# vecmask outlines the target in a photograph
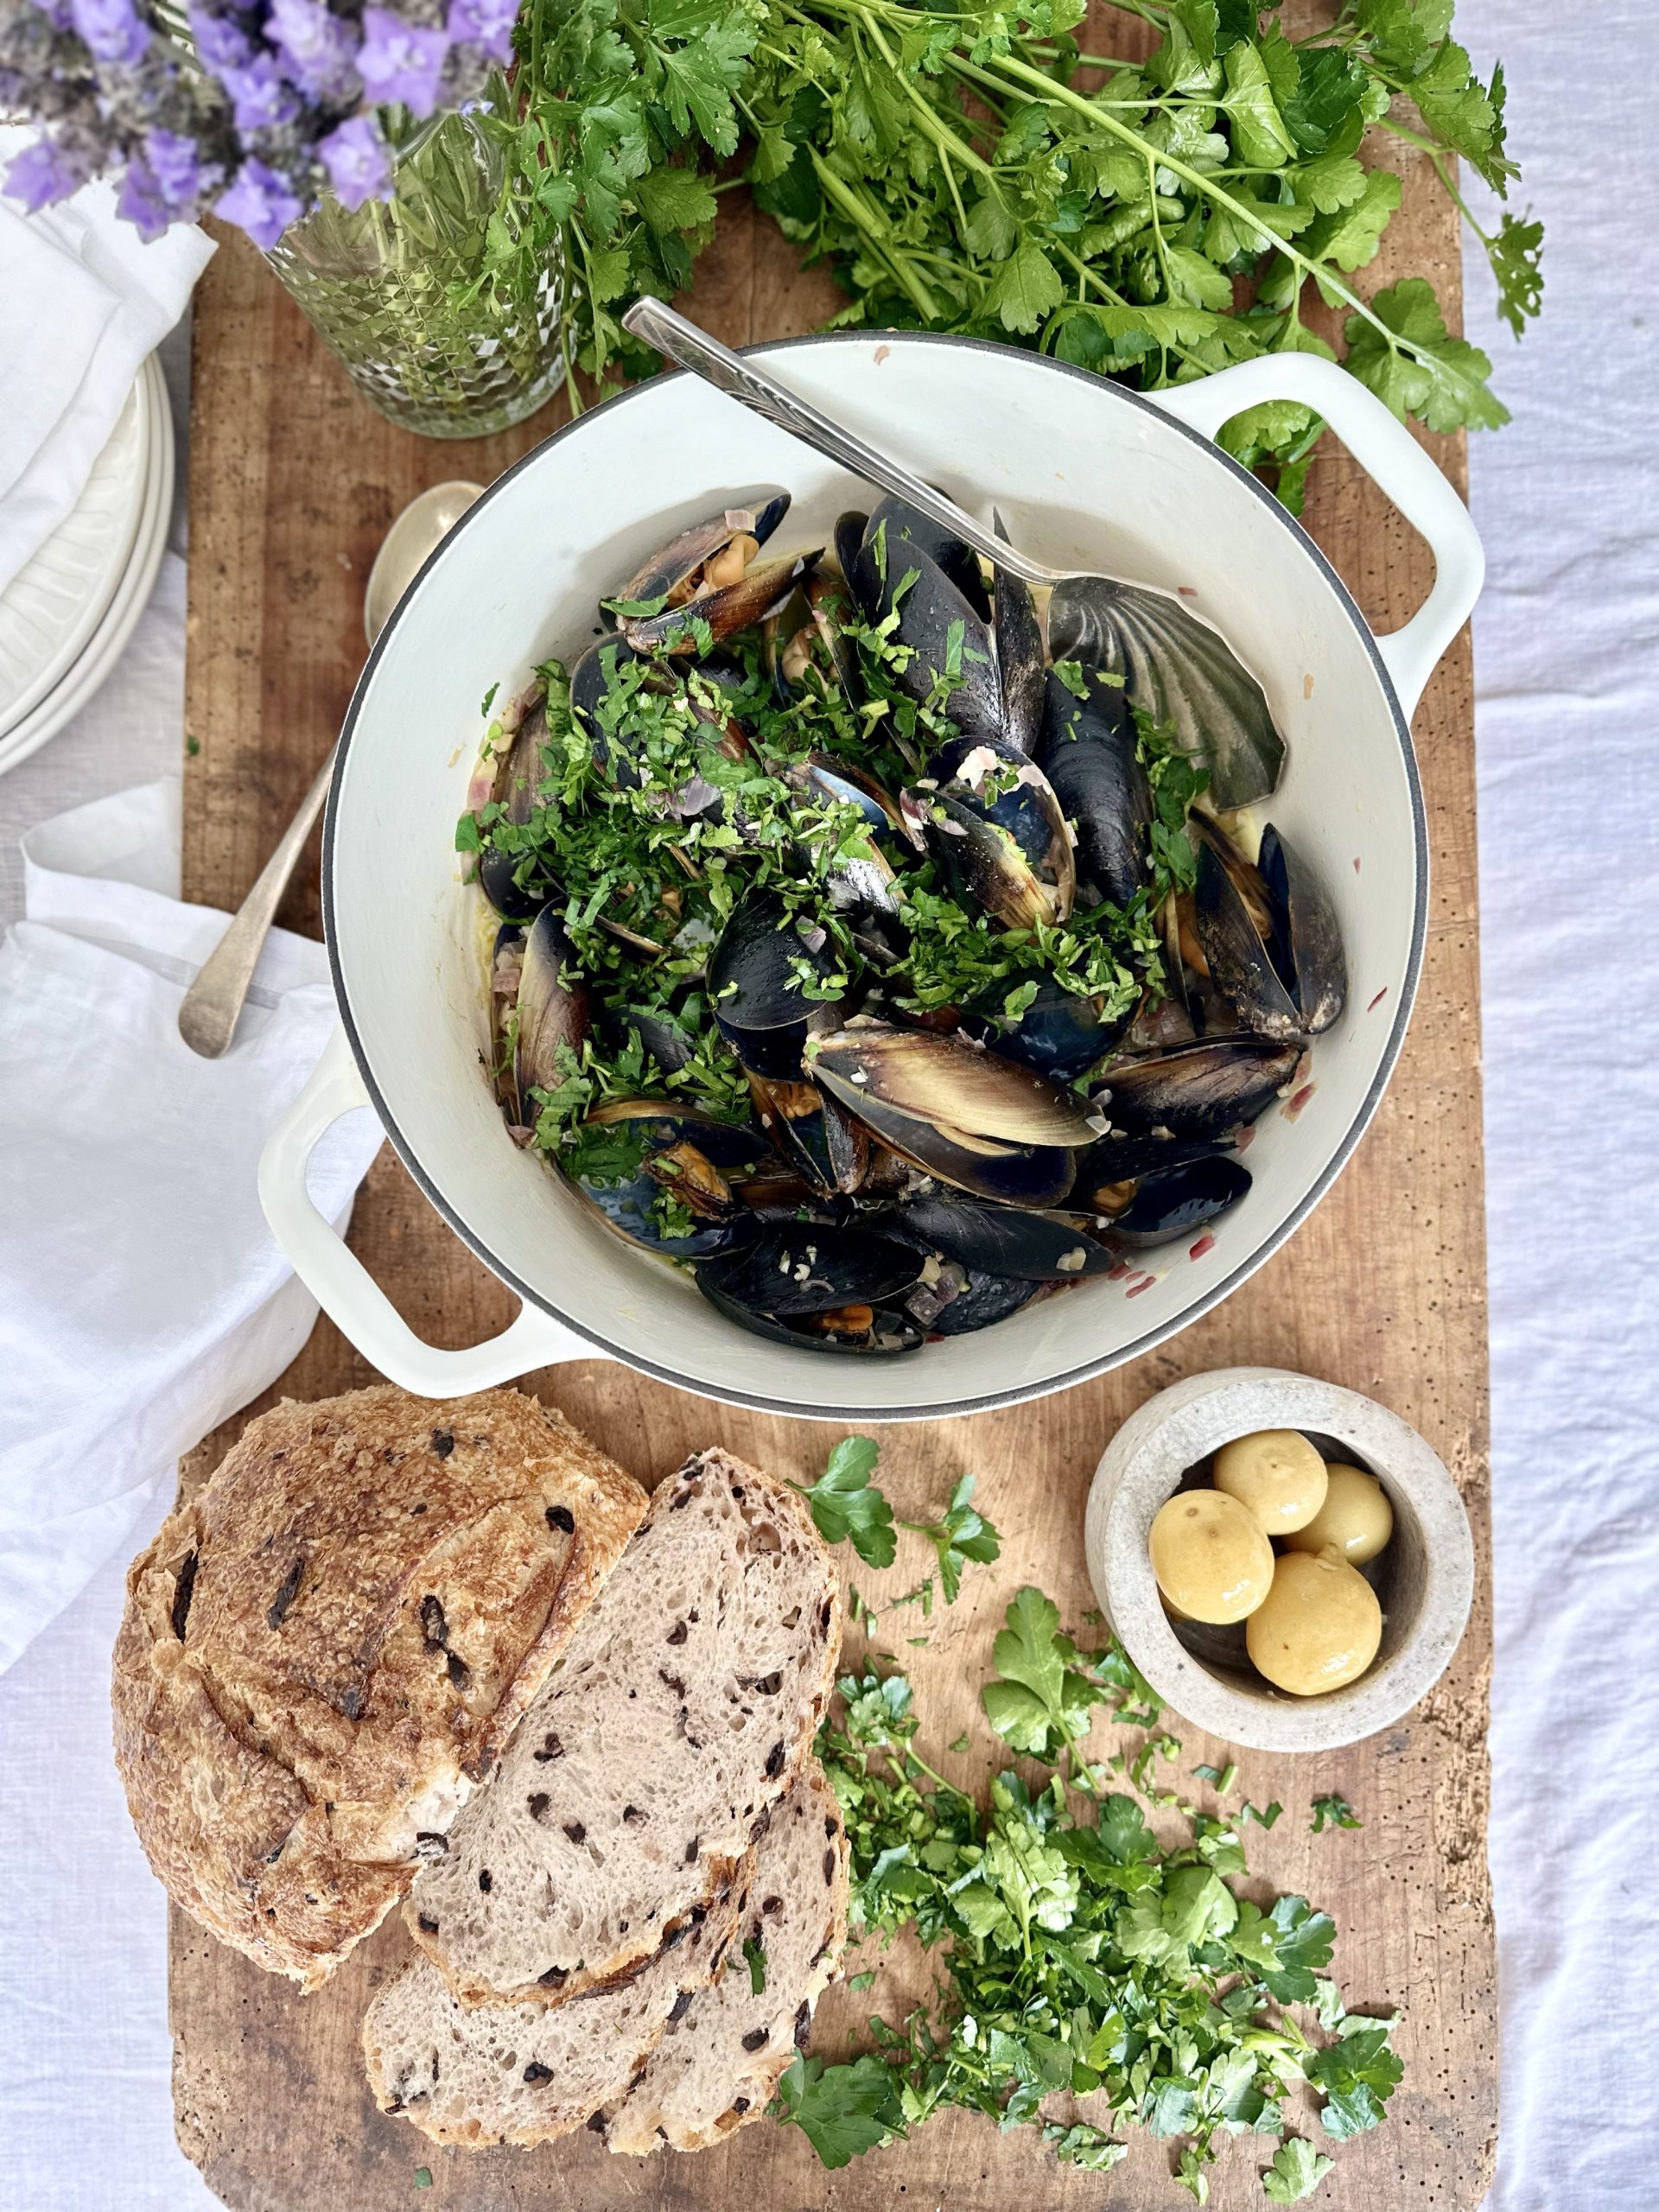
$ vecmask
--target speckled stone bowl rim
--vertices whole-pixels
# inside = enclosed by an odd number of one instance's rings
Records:
[[[1290,1752],[1329,1751],[1355,1743],[1398,1720],[1433,1686],[1448,1665],[1464,1633],[1474,1595],[1474,1548],[1466,1514],[1450,1472],[1422,1437],[1396,1414],[1362,1394],[1287,1370],[1241,1366],[1191,1376],[1166,1389],[1131,1414],[1109,1441],[1093,1477],[1085,1511],[1085,1560],[1098,1603],[1126,1652],[1166,1705],[1190,1722],[1241,1748]],[[1412,1529],[1421,1543],[1425,1573],[1395,1649],[1351,1686],[1309,1700],[1232,1687],[1192,1655],[1177,1638],[1163,1610],[1147,1555],[1151,1520],[1189,1469],[1232,1438],[1272,1427],[1309,1431],[1338,1440],[1376,1474],[1391,1502],[1397,1530]]]

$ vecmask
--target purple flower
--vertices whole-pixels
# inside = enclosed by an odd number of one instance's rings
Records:
[[[356,25],[333,12],[323,0],[271,0],[266,32],[283,54],[289,75],[315,99],[340,94],[348,86],[356,42]]]
[[[285,178],[253,156],[245,160],[233,184],[218,198],[216,211],[224,219],[238,224],[263,251],[274,246],[286,228],[305,211]]]
[[[289,122],[299,112],[299,97],[283,78],[275,60],[267,53],[256,55],[245,67],[225,68],[220,73],[226,91],[232,95],[235,128],[244,134]]]
[[[87,179],[91,169],[48,137],[42,137],[15,156],[5,172],[3,188],[6,195],[20,201],[29,214],[68,197]]]
[[[230,17],[219,14],[197,0],[188,11],[191,32],[199,57],[207,67],[219,74],[231,68],[245,67],[251,58],[251,48],[243,31]]]
[[[388,9],[370,5],[364,10],[364,41],[357,58],[358,71],[373,102],[405,105],[417,119],[430,114],[438,104],[440,86],[449,41],[444,31],[414,25]]]
[[[518,12],[518,0],[452,0],[447,20],[448,33],[452,41],[480,48],[493,60],[505,64],[512,59],[512,32]]]
[[[222,173],[216,164],[202,164],[196,140],[158,127],[147,133],[146,153],[148,169],[165,202],[174,210],[193,208],[202,193],[215,185]]]
[[[175,216],[155,175],[141,157],[134,156],[129,162],[117,202],[117,214],[131,223],[146,242],[156,240],[167,230]]]
[[[72,0],[71,11],[76,31],[96,59],[105,63],[130,65],[137,60],[149,44],[151,34],[130,0]]]
[[[347,211],[355,211],[372,197],[383,197],[391,187],[391,168],[389,151],[373,118],[365,113],[352,117],[318,143],[317,150],[337,199]]]

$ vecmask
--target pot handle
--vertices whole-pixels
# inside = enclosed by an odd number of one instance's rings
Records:
[[[561,1361],[613,1357],[526,1301],[505,1332],[464,1351],[434,1347],[417,1337],[311,1199],[306,1182],[309,1156],[327,1130],[345,1114],[372,1103],[342,1027],[336,1026],[308,1081],[268,1141],[257,1168],[259,1197],[267,1221],[297,1274],[352,1344],[388,1379],[418,1395],[435,1399],[465,1395]]]
[[[1468,617],[1480,592],[1485,563],[1481,542],[1465,505],[1430,456],[1385,405],[1347,372],[1315,354],[1281,353],[1232,366],[1197,382],[1147,395],[1162,410],[1211,438],[1236,413],[1268,399],[1291,399],[1314,410],[1330,423],[1356,459],[1427,542],[1435,559],[1435,582],[1422,607],[1398,630],[1376,638],[1376,646],[1408,721],[1437,663]]]

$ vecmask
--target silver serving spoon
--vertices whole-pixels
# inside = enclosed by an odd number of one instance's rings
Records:
[[[178,1018],[179,1031],[188,1046],[204,1058],[221,1057],[232,1040],[258,958],[280,902],[327,797],[339,748],[336,741],[276,847],[232,918],[224,936],[184,995]],[[372,646],[402,594],[433,550],[485,487],[465,480],[451,480],[429,488],[408,504],[391,524],[373,561],[364,594],[364,621],[366,641]]]
[[[1052,587],[1047,635],[1053,657],[1122,674],[1128,695],[1160,722],[1173,723],[1177,746],[1199,757],[1210,769],[1211,798],[1223,808],[1239,808],[1267,796],[1276,785],[1285,751],[1263,692],[1224,639],[1172,594],[1087,571],[1056,569],[1022,553],[901,462],[823,413],[749,359],[740,357],[660,301],[645,297],[622,316],[625,327],[675,362],[841,466],[887,491],[955,534],[992,564],[1030,584]]]

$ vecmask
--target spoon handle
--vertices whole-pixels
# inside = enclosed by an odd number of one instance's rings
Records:
[[[660,301],[643,297],[621,318],[627,329],[678,364],[840,465],[900,498],[961,538],[996,566],[1031,583],[1052,583],[1060,574],[1019,552],[905,466],[818,410],[752,361],[740,357]]]
[[[222,937],[186,993],[179,1010],[178,1027],[185,1043],[202,1058],[217,1058],[231,1044],[264,944],[273,925],[276,910],[327,794],[337,748],[333,747],[293,818]]]

